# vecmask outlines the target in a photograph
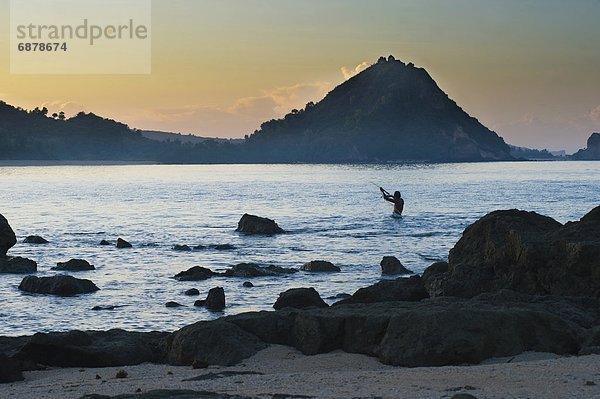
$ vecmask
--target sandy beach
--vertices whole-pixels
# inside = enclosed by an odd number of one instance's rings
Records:
[[[317,398],[379,397],[384,398],[449,398],[458,393],[468,393],[478,398],[500,399],[513,398],[600,398],[600,355],[573,357],[561,357],[554,354],[527,352],[515,357],[490,359],[483,364],[469,366],[407,368],[387,366],[370,357],[338,351],[314,356],[305,356],[291,347],[273,345],[234,367],[211,367],[200,370],[184,367],[146,364],[128,367],[77,369],[52,369],[25,373],[25,381],[2,386],[1,398],[75,399],[87,394],[118,395],[162,389],[183,389],[270,398],[274,395],[304,395]],[[121,368],[127,371],[128,378],[117,379],[116,375]]]

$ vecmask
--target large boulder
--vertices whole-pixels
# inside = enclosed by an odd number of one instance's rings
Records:
[[[278,310],[284,308],[295,308],[299,309],[311,307],[326,307],[328,306],[323,300],[315,289],[311,287],[312,288],[295,288],[287,290],[281,293],[273,306],[274,309]]]
[[[392,256],[384,256],[380,263],[382,274],[388,275],[405,274],[415,274],[412,271],[404,267],[400,261],[396,257]]]
[[[95,267],[85,260],[81,259],[72,259],[66,262],[58,262],[56,267],[53,267],[52,270],[67,271],[86,271],[95,270]]]
[[[383,280],[371,286],[359,289],[350,297],[336,303],[335,305],[354,303],[369,303],[395,301],[418,301],[430,297],[425,288],[421,278],[418,276],[412,276],[408,278],[399,278],[395,280]]]
[[[256,234],[269,235],[285,233],[283,229],[279,227],[275,221],[270,219],[248,214],[244,214],[238,223],[236,231],[248,234]]]
[[[23,243],[38,245],[48,244],[50,242],[49,241],[40,236],[36,235],[31,235],[26,237],[23,241]]]
[[[267,344],[252,334],[243,330],[235,324],[220,319],[212,322],[202,321],[183,328],[171,334],[167,341],[167,360],[169,364],[189,366],[196,362],[202,362],[212,365],[231,366],[255,354],[259,351],[267,347]]]
[[[22,373],[21,362],[17,360],[11,358],[0,352],[0,384],[5,383],[10,383],[25,380]]]
[[[58,275],[50,277],[46,277],[28,276],[23,279],[18,288],[22,291],[39,294],[48,294],[60,296],[73,296],[81,294],[92,293],[98,291],[99,289],[92,281],[85,279],[80,279],[67,275]]]
[[[577,153],[573,154],[572,158],[582,160],[600,160],[600,133],[592,133],[590,137],[588,138],[587,143],[587,147],[578,151]]]
[[[15,357],[22,359],[49,366],[64,367],[104,367],[132,365],[148,362],[160,363],[165,361],[166,355],[164,341],[169,334],[157,332],[131,332],[116,329],[103,332],[91,332],[73,331],[61,333],[37,333],[21,348]]]
[[[248,278],[270,276],[276,276],[296,273],[299,270],[291,268],[285,268],[272,265],[262,267],[256,264],[252,263],[241,263],[233,266],[229,269],[224,272],[223,275],[229,277],[237,277]]]
[[[17,240],[14,232],[9,224],[7,220],[4,216],[0,214],[0,256],[5,256],[8,250],[16,244]]]
[[[527,294],[542,295],[544,294],[600,297],[600,206],[577,222],[571,222],[564,225],[550,218],[536,213],[516,210],[496,211],[485,216],[467,228],[462,237],[450,252],[447,271],[439,270],[426,270],[426,286],[431,296],[447,296],[472,297],[481,293],[509,289]]]
[[[187,270],[180,272],[174,276],[175,279],[181,281],[199,281],[208,279],[212,277],[217,274],[211,270],[203,267],[195,266]]]
[[[37,264],[35,261],[25,258],[20,257],[4,256],[0,256],[0,274],[5,273],[20,274],[24,274],[33,273],[37,271]]]
[[[342,270],[330,262],[321,260],[316,260],[305,263],[301,266],[300,270],[312,272],[339,272]]]

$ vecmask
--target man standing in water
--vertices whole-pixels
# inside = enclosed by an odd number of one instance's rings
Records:
[[[401,194],[399,191],[395,191],[394,195],[393,196],[389,194],[386,190],[381,187],[380,186],[380,191],[381,191],[385,200],[393,203],[394,205],[394,209],[393,213],[398,216],[402,215],[404,205],[404,201],[401,196]]]

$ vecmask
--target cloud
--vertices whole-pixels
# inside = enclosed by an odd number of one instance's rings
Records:
[[[62,112],[64,112],[67,117],[73,116],[82,111],[85,111],[85,107],[83,105],[70,101],[64,101],[57,100],[53,101],[45,102],[39,107],[45,107],[49,110],[49,114]]]
[[[354,69],[350,69],[344,66],[341,67],[341,71],[343,75],[345,80],[347,80],[361,72],[371,66],[370,62],[364,61],[363,62],[357,65]]]
[[[262,93],[260,95],[240,98],[228,106],[214,107],[194,104],[176,108],[167,108],[157,109],[136,120],[127,120],[131,125],[146,129],[157,129],[220,137],[239,137],[252,132],[259,127],[262,122],[275,118],[282,117],[293,109],[301,109],[310,101],[316,102],[322,99],[332,88],[332,84],[328,82],[317,82],[313,83],[304,83],[276,88]]]
[[[589,116],[592,121],[596,124],[600,126],[600,105],[598,105],[590,111]]]

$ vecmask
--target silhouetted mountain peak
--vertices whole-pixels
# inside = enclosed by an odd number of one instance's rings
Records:
[[[390,57],[380,57],[376,63],[339,85],[322,100],[314,105],[309,103],[304,110],[290,113],[282,119],[266,122],[248,140],[261,145],[271,144],[278,148],[289,146],[289,151],[297,153],[297,160],[303,160],[307,157],[312,160],[320,154],[332,161],[362,160],[367,161],[423,160],[439,161],[511,159],[509,148],[500,137],[470,116],[443,92],[425,69]],[[315,152],[316,148],[328,151]]]

